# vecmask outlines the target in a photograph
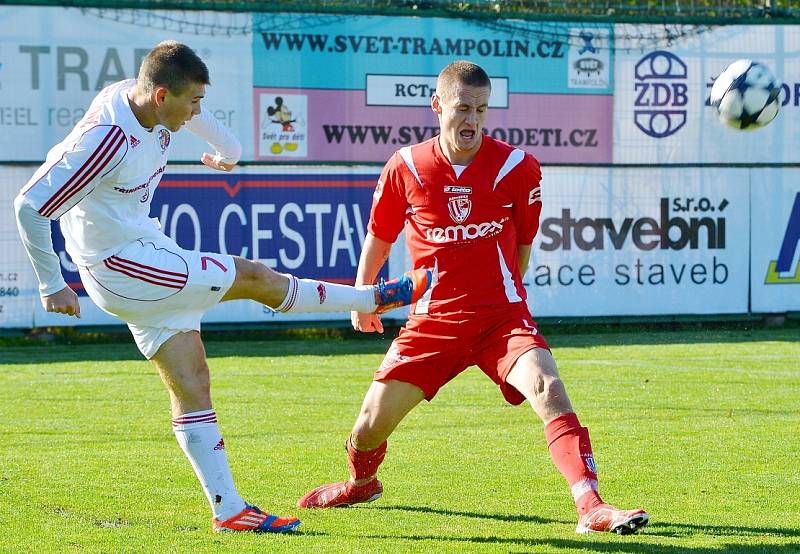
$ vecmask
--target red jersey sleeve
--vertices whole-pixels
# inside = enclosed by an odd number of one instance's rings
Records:
[[[522,163],[515,169],[513,213],[513,220],[516,230],[518,244],[530,245],[538,231],[540,214],[542,205],[541,200],[541,170],[538,162],[531,154],[526,154]]]
[[[396,152],[389,160],[384,167],[375,189],[368,227],[368,231],[376,237],[387,242],[392,243],[396,240],[404,225],[407,211],[409,205],[405,195],[405,189],[400,167],[403,162]]]

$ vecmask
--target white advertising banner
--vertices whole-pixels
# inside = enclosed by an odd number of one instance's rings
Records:
[[[604,169],[544,168],[542,191],[543,212],[531,262],[525,279],[534,316],[579,316],[746,313],[748,309],[749,169]]]
[[[757,169],[752,171],[751,204],[752,208],[751,229],[752,258],[751,269],[751,308],[752,312],[784,313],[790,311],[800,311],[800,168],[785,169]]]
[[[615,59],[613,163],[658,164],[687,163],[796,163],[800,161],[800,26],[759,26],[714,27],[685,38],[676,38],[672,47],[624,51],[624,41],[618,42]],[[766,64],[783,84],[781,93],[782,107],[776,119],[766,127],[750,131],[735,130],[721,123],[708,100],[713,81],[728,64],[743,57]],[[628,25],[616,25],[618,36],[635,35],[637,30]]]
[[[752,312],[784,312],[800,309],[800,171],[754,170],[743,168],[602,169],[604,168],[544,168],[542,222],[525,282],[535,317],[746,314],[752,288]],[[186,248],[242,255],[280,271],[335,282],[352,283],[363,242],[377,168],[246,167],[233,174],[217,174],[199,166],[170,166],[154,196],[153,214],[158,216],[166,233]],[[85,295],[74,267],[64,250],[62,237],[54,224],[54,247],[60,258],[65,279],[80,293],[83,316],[80,320],[42,312],[34,274],[17,235],[10,202],[35,167],[0,169],[0,198],[8,216],[0,220],[0,327],[118,324],[118,320],[101,312]],[[255,303],[243,301],[216,306],[204,317],[205,322],[284,322],[350,319],[348,313],[279,315]],[[395,246],[385,278],[409,269],[404,247]],[[402,319],[402,311],[390,315]]]
[[[374,167],[325,168],[293,167],[242,167],[232,174],[212,171],[202,166],[171,165],[163,177],[153,198],[151,213],[158,218],[165,233],[183,248],[236,255],[258,261],[278,271],[338,283],[353,284],[363,242],[378,170]],[[35,170],[35,166],[0,168],[0,205],[5,206],[6,215],[0,221],[0,328],[121,324],[119,320],[101,311],[86,294],[75,266],[64,249],[64,241],[58,224],[53,224],[53,246],[61,261],[61,269],[66,281],[79,295],[82,315],[80,319],[45,312],[40,304],[36,279],[17,232],[12,206],[14,197]],[[253,322],[350,321],[350,312],[291,314],[279,314],[255,302],[237,301],[216,306],[204,316],[204,323]],[[397,248],[380,276],[385,278],[405,271],[402,248]],[[388,319],[405,318],[404,309],[388,314]]]
[[[216,18],[235,16],[208,12],[180,12],[180,26],[173,21],[177,12],[40,7],[0,6],[0,157],[0,161],[42,161],[47,151],[67,134],[81,117],[98,91],[108,84],[135,76],[142,59],[153,46],[166,39],[177,40],[191,46],[209,67],[211,86],[207,87],[203,107],[234,130],[238,137],[250,137],[252,133],[252,63],[250,36],[244,33],[213,36],[204,33],[211,30],[207,22]],[[176,160],[196,161],[207,148],[204,142],[185,132],[176,134],[171,157]],[[252,141],[243,139],[244,159],[253,159]],[[237,14],[241,18],[249,23],[249,14]]]
[[[21,187],[29,178],[33,168],[17,167],[0,168],[0,236],[0,328],[29,328],[33,326],[33,315],[35,304],[39,302],[38,283],[26,253],[19,239],[13,207],[13,200]]]

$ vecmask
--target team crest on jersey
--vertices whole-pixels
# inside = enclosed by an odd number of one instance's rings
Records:
[[[159,144],[163,155],[170,143],[171,138],[169,131],[165,129],[161,129],[159,132]]]
[[[465,196],[459,196],[450,199],[448,202],[448,208],[449,214],[452,220],[459,224],[464,222],[470,214],[471,210],[471,200]]]
[[[131,148],[135,148],[142,142],[133,135],[130,135],[130,142]]]

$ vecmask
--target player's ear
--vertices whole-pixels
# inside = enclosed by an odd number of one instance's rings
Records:
[[[164,102],[168,91],[166,87],[162,86],[155,86],[153,92],[152,98],[156,106],[161,106]]]
[[[433,112],[437,114],[441,114],[441,101],[438,95],[434,92],[431,98],[431,107]]]

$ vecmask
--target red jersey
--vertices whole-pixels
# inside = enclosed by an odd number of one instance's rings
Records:
[[[385,165],[375,192],[368,229],[375,236],[392,244],[405,226],[406,239],[415,268],[434,268],[438,274],[435,284],[426,296],[418,302],[414,313],[433,313],[472,312],[509,305],[526,300],[518,263],[518,245],[530,245],[537,232],[541,210],[540,165],[532,155],[484,135],[480,148],[475,157],[458,177],[440,147],[438,137],[397,151]]]

